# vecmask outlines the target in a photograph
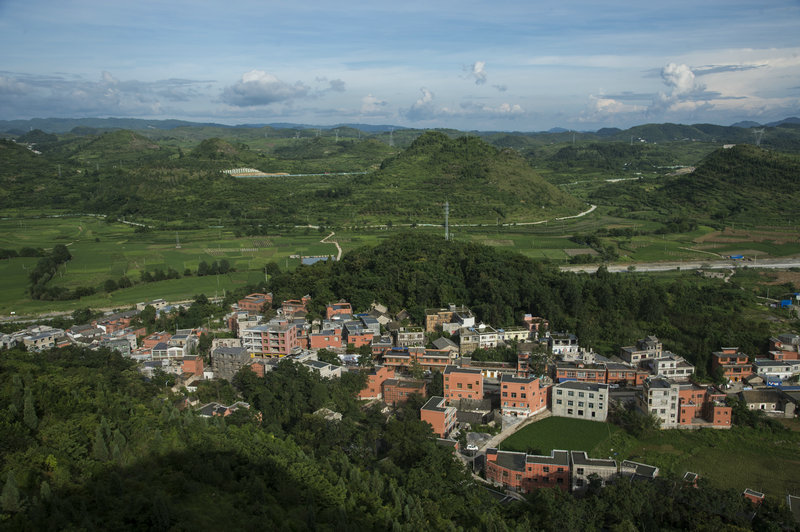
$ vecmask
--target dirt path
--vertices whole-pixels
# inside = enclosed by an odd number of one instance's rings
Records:
[[[343,253],[342,249],[337,241],[329,241],[327,240],[333,236],[334,236],[335,232],[332,231],[330,234],[321,240],[320,239],[320,243],[326,243],[335,245],[337,249],[337,254],[336,259],[337,261],[341,260],[342,253]]]
[[[484,450],[490,448],[495,448],[505,439],[524,427],[530,424],[541,420],[551,416],[552,414],[550,410],[545,410],[520,422],[505,428],[501,432],[494,436],[484,443],[482,447]]]

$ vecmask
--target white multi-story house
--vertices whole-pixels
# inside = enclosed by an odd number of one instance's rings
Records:
[[[609,386],[604,384],[574,381],[566,381],[553,386],[551,411],[554,416],[565,417],[595,421],[606,421],[608,412],[609,394]]]
[[[640,409],[647,414],[652,414],[661,420],[661,428],[674,428],[678,426],[679,420],[678,416],[679,406],[679,386],[675,385],[663,378],[654,377],[646,379],[639,400]]]

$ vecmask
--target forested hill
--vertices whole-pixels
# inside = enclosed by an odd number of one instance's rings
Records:
[[[669,181],[661,191],[665,199],[676,205],[692,206],[699,211],[715,214],[719,217],[727,217],[742,214],[755,214],[766,211],[780,212],[787,216],[787,221],[800,219],[800,157],[766,150],[748,145],[737,145],[732,148],[716,150],[704,159],[694,172]]]
[[[575,214],[584,206],[577,200],[544,180],[515,150],[495,148],[477,137],[464,136],[453,139],[443,133],[430,131],[420,136],[403,152],[384,161],[380,170],[357,181],[370,191],[377,208],[383,208],[412,215],[434,208],[440,209],[447,198],[454,207],[450,214],[456,219],[496,217],[503,221],[542,219],[554,214]]]
[[[280,300],[310,294],[316,306],[344,297],[359,309],[368,308],[373,301],[383,302],[395,310],[406,308],[418,324],[424,320],[424,308],[437,307],[452,303],[469,305],[481,320],[495,326],[519,325],[524,314],[528,313],[548,318],[554,330],[576,331],[582,345],[608,355],[618,355],[620,345],[629,345],[651,333],[664,340],[665,346],[696,364],[699,376],[709,374],[711,353],[724,345],[737,345],[746,353],[766,352],[766,340],[771,334],[766,324],[745,318],[742,309],[755,304],[752,294],[722,281],[707,283],[684,279],[661,281],[650,276],[609,274],[603,267],[594,275],[563,274],[554,266],[513,253],[471,243],[447,242],[437,237],[408,233],[386,241],[375,247],[358,249],[347,254],[342,261],[304,266],[291,273],[281,273],[272,265],[268,289]]]

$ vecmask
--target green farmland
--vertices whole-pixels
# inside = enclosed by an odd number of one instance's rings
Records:
[[[172,269],[181,274],[181,279],[142,284],[109,293],[99,293],[79,301],[32,301],[27,294],[29,273],[36,264],[37,258],[19,257],[0,261],[0,314],[63,311],[85,306],[104,308],[130,304],[149,298],[185,299],[200,293],[211,295],[255,283],[262,279],[264,264],[274,262],[282,269],[295,269],[301,262],[300,256],[335,256],[338,248],[331,242],[319,242],[334,230],[332,241],[338,242],[344,253],[363,246],[372,246],[402,231],[416,231],[443,235],[443,227],[406,224],[379,226],[335,227],[331,229],[304,227],[269,229],[265,235],[243,236],[233,227],[209,226],[203,229],[155,230],[140,232],[134,225],[108,221],[101,217],[43,215],[27,218],[18,215],[0,220],[0,248],[19,250],[26,247],[48,250],[57,244],[65,244],[73,257],[51,283],[71,289],[83,286],[99,288],[109,279],[116,280],[125,275],[137,284],[142,272]],[[575,257],[599,259],[597,249],[576,241],[572,236],[591,234],[601,228],[646,233],[633,236],[603,236],[598,239],[602,247],[614,250],[618,262],[646,262],[707,259],[712,260],[734,252],[761,257],[800,254],[800,243],[790,228],[768,228],[716,231],[705,225],[687,233],[656,234],[659,223],[615,217],[602,207],[580,218],[533,224],[487,224],[451,225],[452,239],[507,249],[531,257],[565,264]],[[210,264],[224,259],[237,271],[217,278],[184,276],[186,270],[195,273],[201,261]]]
[[[612,424],[552,417],[525,427],[502,442],[499,447],[504,450],[527,451],[549,454],[552,449],[585,450],[591,457],[600,458],[611,457],[619,461],[626,459],[647,463],[659,467],[663,474],[682,476],[687,470],[697,473],[718,487],[742,490],[749,487],[773,497],[783,497],[788,493],[800,493],[800,432],[772,433],[739,426],[729,430],[661,430],[637,439]]]

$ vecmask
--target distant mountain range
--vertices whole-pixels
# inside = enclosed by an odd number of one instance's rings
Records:
[[[22,120],[0,120],[0,132],[12,135],[21,135],[34,129],[56,134],[69,132],[76,128],[145,130],[150,129],[168,130],[180,127],[256,128],[293,129],[303,130],[310,129],[333,130],[339,128],[352,128],[368,133],[380,133],[413,129],[394,125],[376,125],[357,123],[330,125],[317,125],[280,122],[272,123],[228,125],[209,122],[194,122],[174,119],[160,120],[129,118],[112,118],[37,118]],[[669,124],[678,127],[694,127],[703,126],[723,129],[727,127],[745,128],[782,126],[787,124],[794,125],[800,124],[800,117],[789,117],[782,120],[763,124],[751,121],[742,121],[729,126],[706,124],[690,126]],[[613,136],[614,134],[648,127],[655,124],[644,124],[624,130],[616,128],[602,128],[594,133],[601,136]],[[574,130],[558,127],[554,127],[545,132],[531,132],[529,133],[551,134],[568,133]],[[589,134],[593,132],[586,131],[580,133]]]

